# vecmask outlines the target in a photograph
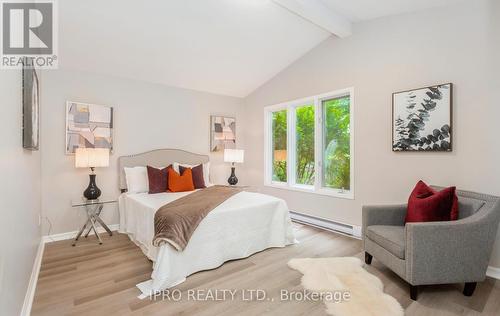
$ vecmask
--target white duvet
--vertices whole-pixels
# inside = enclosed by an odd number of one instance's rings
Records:
[[[158,247],[152,245],[154,234],[154,214],[162,206],[191,192],[181,193],[163,193],[155,194],[139,193],[133,194],[123,193],[119,199],[120,223],[120,233],[127,233],[130,237],[154,263],[151,279],[137,285],[142,293],[141,297],[145,297],[155,292],[172,287],[185,281],[186,277],[198,271],[216,268],[229,260],[243,258],[270,247],[283,247],[295,242],[293,230],[287,206],[283,200],[259,193],[241,192],[231,197],[209,213],[199,225],[190,240],[186,248],[181,253],[168,244]]]

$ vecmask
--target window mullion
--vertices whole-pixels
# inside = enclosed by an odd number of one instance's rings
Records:
[[[315,98],[314,102],[315,108],[315,140],[314,144],[315,156],[315,178],[314,185],[315,191],[319,190],[321,187],[323,173],[322,170],[322,114],[321,103],[319,98]]]
[[[265,114],[266,133],[265,138],[266,143],[265,144],[266,148],[265,149],[265,164],[266,172],[265,179],[266,183],[272,183],[273,175],[273,136],[272,115],[272,111],[266,111]]]
[[[287,128],[288,134],[288,140],[287,145],[288,143],[287,153],[288,157],[287,172],[288,185],[293,187],[296,183],[296,173],[295,175],[296,166],[296,116],[295,106],[288,106],[288,130]]]
[[[349,111],[350,114],[349,119],[350,119],[349,123],[350,129],[349,133],[350,139],[349,138],[350,146],[350,185],[349,189],[350,193],[354,193],[354,164],[355,160],[354,153],[355,148],[354,143],[354,92],[354,88],[351,88],[349,91],[350,106]]]

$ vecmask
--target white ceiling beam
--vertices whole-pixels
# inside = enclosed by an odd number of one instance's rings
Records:
[[[341,38],[342,38],[352,35],[352,24],[350,20],[343,16],[333,11],[320,0],[272,0],[273,2],[282,7],[301,17],[331,33]]]

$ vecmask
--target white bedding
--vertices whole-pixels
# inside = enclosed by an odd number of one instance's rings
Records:
[[[241,192],[228,199],[209,213],[196,229],[184,251],[179,252],[167,243],[159,248],[152,245],[152,240],[154,236],[154,213],[162,206],[191,192],[182,193],[162,193],[156,194],[138,193],[134,194],[124,193],[119,197],[120,225],[120,232],[127,233],[134,242],[140,247],[147,257],[154,261],[153,272],[150,280],[137,285],[142,292],[142,297],[146,297],[152,293],[163,290],[184,282],[187,276],[198,271],[216,268],[228,260],[243,258],[270,247],[283,247],[295,242],[293,230],[287,206],[283,200],[263,194],[247,192]]]

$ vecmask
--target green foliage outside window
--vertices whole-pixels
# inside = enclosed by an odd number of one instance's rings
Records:
[[[323,186],[333,188],[350,190],[350,96],[328,100],[323,101],[324,124],[323,161],[323,167],[324,173]]]
[[[297,150],[296,155],[296,183],[301,184],[310,185],[314,185],[314,167],[315,163],[314,156],[314,132],[315,124],[314,115],[315,117],[314,105],[309,105],[305,106],[299,107],[296,110],[296,146]]]
[[[273,112],[272,118],[273,144],[273,168],[272,179],[273,181],[286,182],[287,180],[287,163],[286,158],[287,142],[287,110],[281,110],[283,111]]]
[[[322,186],[332,188],[350,190],[350,96],[322,101],[323,119],[323,173]],[[314,166],[315,145],[314,140],[315,114],[314,105],[307,105],[296,108],[296,182],[300,184],[313,185],[315,173]],[[273,149],[273,166],[272,181],[287,182],[287,163],[286,159],[287,141],[287,110],[272,113]]]

